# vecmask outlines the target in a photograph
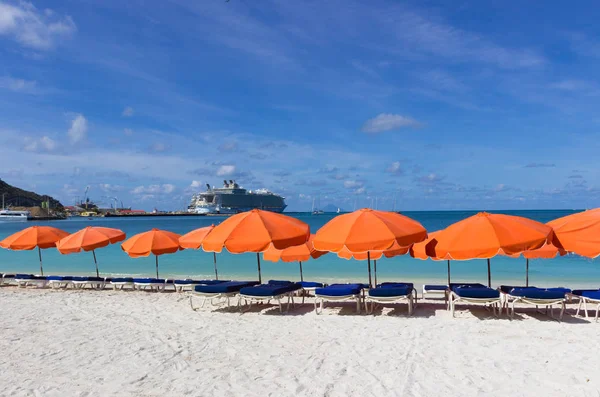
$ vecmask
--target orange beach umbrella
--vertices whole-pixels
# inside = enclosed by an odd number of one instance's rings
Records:
[[[151,254],[155,255],[156,271],[157,278],[159,277],[158,268],[158,256],[164,254],[175,253],[181,249],[179,242],[180,235],[175,233],[154,228],[152,230],[134,235],[123,243],[122,243],[121,247],[131,258],[146,257]]]
[[[92,250],[94,262],[96,267],[96,273],[99,277],[99,273],[95,250],[123,240],[126,238],[126,234],[122,230],[111,228],[89,226],[75,233],[69,235],[63,238],[56,243],[56,247],[61,254],[68,254],[81,252],[82,250],[87,252]]]
[[[181,248],[186,249],[200,249],[207,235],[215,228],[214,224],[209,226],[196,229],[184,235],[179,238],[179,244]],[[218,273],[217,266],[216,253],[213,252],[213,260],[215,275],[215,279],[218,280]]]
[[[312,242],[315,234],[311,234],[308,241],[305,243],[297,246],[293,246],[280,250],[277,249],[272,246],[263,252],[263,259],[274,262],[278,262],[280,260],[284,262],[299,262],[301,281],[303,281],[303,273],[302,262],[311,258],[315,260],[328,252],[317,251],[314,247]]]
[[[316,232],[313,242],[315,249],[322,251],[339,252],[346,250],[351,253],[366,253],[368,263],[369,285],[372,285],[370,259],[371,252],[378,252],[396,248],[408,247],[427,238],[427,231],[420,223],[412,219],[394,212],[381,211],[365,208],[350,213],[337,216],[331,220]]]
[[[33,250],[37,247],[40,264],[40,270],[42,276],[43,274],[43,269],[41,249],[45,249],[55,247],[57,241],[69,235],[69,233],[57,228],[46,226],[32,226],[11,235],[0,242],[0,247],[12,250]]]
[[[262,210],[255,209],[250,211],[237,214],[230,217],[214,228],[203,241],[202,245],[203,251],[220,253],[223,248],[232,253],[244,253],[253,252],[257,254],[259,282],[262,282],[259,253],[265,251],[272,246],[277,249],[282,249],[303,244],[308,241],[310,234],[309,225],[295,218],[281,214]]]
[[[493,214],[482,212],[451,225],[437,234],[425,247],[426,254],[432,258],[452,260],[487,259],[488,269],[488,286],[491,286],[490,258],[500,254],[510,256],[529,250],[534,250],[540,248],[544,245],[552,242],[554,235],[551,227],[527,218],[502,214]]]
[[[566,251],[575,253],[582,256],[590,258],[594,258],[600,256],[600,208],[589,210],[559,218],[549,222],[546,224],[552,227],[557,238],[556,245]]]

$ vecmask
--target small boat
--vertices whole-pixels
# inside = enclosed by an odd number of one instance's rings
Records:
[[[341,211],[339,207],[338,206],[336,213],[339,214],[340,214]]]
[[[31,215],[29,211],[17,211],[5,209],[1,209],[3,210],[0,210],[0,221],[27,221]]]

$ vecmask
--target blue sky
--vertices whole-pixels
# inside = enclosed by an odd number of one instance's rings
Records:
[[[599,140],[600,69],[599,8],[592,2],[579,2],[569,7],[560,2],[472,1],[259,1],[240,0],[164,1],[39,1],[32,3],[0,0],[0,178],[14,185],[54,196],[71,205],[89,185],[91,197],[108,205],[112,196],[135,208],[179,209],[186,206],[192,193],[230,178],[250,189],[266,187],[285,196],[290,210],[310,210],[313,198],[347,209],[377,204],[381,210],[396,204],[397,210],[452,209],[588,208],[600,205]]]

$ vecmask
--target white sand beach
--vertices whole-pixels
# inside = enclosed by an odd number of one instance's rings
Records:
[[[521,396],[550,395],[587,396],[600,394],[600,324],[573,317],[572,305],[561,324],[529,309],[511,321],[505,316],[497,319],[484,309],[459,310],[454,320],[445,309],[443,302],[419,304],[413,317],[405,317],[405,306],[369,315],[355,315],[352,303],[328,307],[323,315],[316,316],[309,304],[281,316],[273,306],[264,306],[243,314],[206,307],[197,312],[192,311],[184,294],[168,293],[93,291],[59,291],[1,287],[2,320],[0,326],[0,395],[71,396],[148,396],[171,395],[212,396],[439,396]]]

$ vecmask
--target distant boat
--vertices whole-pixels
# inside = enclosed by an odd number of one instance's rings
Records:
[[[29,211],[17,211],[5,209],[1,209],[3,210],[0,210],[0,221],[27,221],[30,216],[31,215]]]
[[[341,211],[339,207],[338,207],[336,212],[338,215]]]
[[[324,211],[320,209],[316,208],[315,207],[315,200],[313,197],[313,203],[311,211],[312,215],[320,215],[324,214]],[[319,200],[320,202],[320,197]]]

